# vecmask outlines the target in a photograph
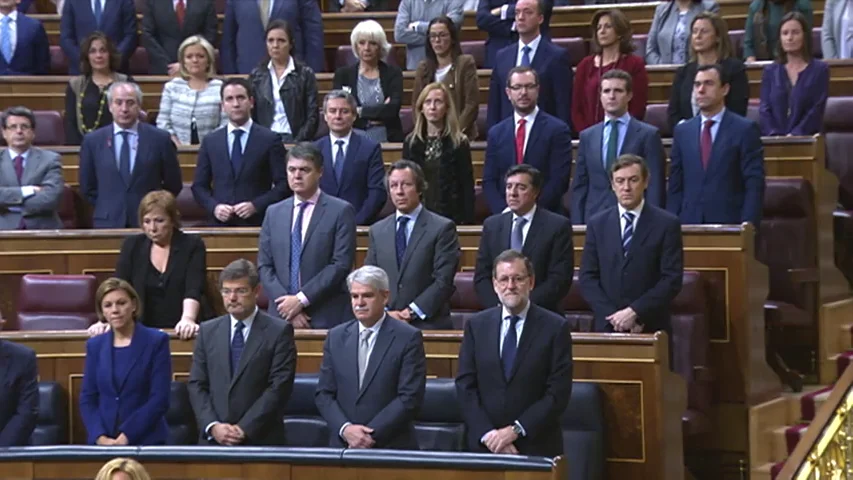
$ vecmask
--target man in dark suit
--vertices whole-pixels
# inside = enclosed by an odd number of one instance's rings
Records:
[[[175,75],[179,72],[180,66],[177,56],[180,44],[187,38],[194,35],[201,35],[212,45],[217,45],[217,20],[214,0],[146,0],[146,6],[142,18],[142,43],[148,53],[149,61],[149,73],[153,75]]]
[[[316,72],[325,71],[325,60],[322,15],[317,0],[263,0],[257,1],[227,0],[222,34],[221,51],[221,61],[223,73],[230,74],[247,74],[260,63],[266,54],[264,31],[269,22],[276,19],[283,19],[289,24],[293,32],[294,54],[296,58],[305,62]]]
[[[312,328],[327,329],[339,324],[349,317],[350,307],[346,291],[345,280],[355,260],[356,236],[355,211],[349,203],[322,192],[319,187],[321,177],[324,173],[322,155],[312,143],[304,142],[293,147],[287,154],[287,177],[293,196],[270,207],[265,215],[260,234],[258,260],[264,291],[269,299],[269,313],[290,321],[295,328]]]
[[[0,39],[5,36],[10,40],[6,43],[0,41],[0,75],[45,75],[49,73],[50,63],[49,42],[45,29],[40,21],[29,17],[16,9],[17,0],[0,0]]]
[[[487,32],[486,49],[486,55],[484,68],[492,68],[498,56],[498,51],[517,41],[519,34],[519,20],[523,25],[529,21],[529,17],[536,17],[536,15],[529,15],[530,12],[519,12],[518,3],[511,0],[480,0],[477,5],[476,16],[476,22],[478,29]],[[552,12],[552,7],[556,5],[568,5],[568,1],[562,0],[556,2],[545,0],[538,10],[542,12],[543,21],[539,24],[543,38],[550,39],[549,30],[550,19]]]
[[[63,225],[58,212],[65,184],[63,178],[61,161],[57,153],[32,146],[35,135],[35,116],[32,111],[25,107],[10,107],[0,115],[4,138],[9,148],[0,151],[0,230],[28,229],[32,230],[49,229],[61,229]]]
[[[288,323],[259,311],[256,300],[259,290],[259,275],[254,265],[244,258],[231,263],[220,273],[219,285],[225,307],[229,314],[203,323],[195,343],[188,387],[191,404],[200,429],[200,443],[204,445],[249,445],[282,446],[285,442],[282,421],[285,407],[292,391],[296,364],[296,351],[293,328]]]
[[[424,173],[418,164],[407,160],[399,160],[390,167],[387,180],[389,194],[396,211],[394,215],[389,216],[373,225],[369,232],[369,245],[365,264],[379,266],[390,276],[391,297],[388,315],[422,329],[452,329],[449,301],[455,289],[454,280],[461,253],[455,224],[451,220],[429,211],[420,202],[427,187]]]
[[[138,23],[136,15],[134,0],[65,0],[60,19],[60,45],[68,61],[69,74],[74,75],[79,74],[80,53],[80,46],[86,37],[96,31],[100,31],[110,38],[122,56],[122,71],[127,72],[129,60],[135,51],[138,44]]]
[[[93,228],[138,228],[137,210],[142,197],[150,191],[164,189],[177,196],[182,188],[181,170],[177,159],[176,148],[168,133],[149,124],[139,121],[139,112],[142,101],[142,92],[136,83],[114,82],[109,88],[106,99],[115,122],[88,134],[84,137],[80,152],[80,191],[94,208],[93,217]]]
[[[596,213],[616,204],[616,197],[611,185],[610,168],[621,154],[630,153],[644,158],[649,172],[649,186],[644,197],[649,204],[665,207],[666,173],[666,155],[659,131],[656,127],[631,117],[628,111],[628,105],[632,97],[632,78],[627,72],[617,69],[606,72],[601,79],[601,101],[605,114],[605,120],[581,132],[574,177],[571,186],[571,222],[576,225],[582,225]]]
[[[384,182],[385,170],[381,154],[381,144],[353,131],[353,125],[356,119],[357,102],[352,95],[342,90],[331,90],[324,99],[323,111],[326,122],[329,127],[329,134],[314,143],[322,152],[324,163],[324,174],[321,179],[320,187],[324,192],[347,201],[356,209],[356,225],[371,225],[386,202],[386,192]]]
[[[487,115],[487,127],[490,128],[508,117],[512,117],[514,109],[505,90],[509,83],[509,76],[513,67],[526,66],[535,70],[538,75],[536,93],[540,109],[558,118],[571,127],[571,113],[573,73],[567,50],[555,45],[541,34],[540,29],[544,16],[545,0],[519,0],[515,5],[515,17],[519,40],[508,45],[497,52],[490,81]]]
[[[210,214],[213,225],[246,226],[260,226],[267,208],[271,205],[284,199],[289,193],[284,165],[285,150],[277,135],[267,128],[254,123],[251,117],[254,100],[252,84],[244,78],[231,78],[225,81],[221,90],[222,106],[230,121],[225,128],[219,128],[205,137],[199,150],[192,188],[194,199]]]
[[[511,167],[506,175],[506,199],[509,211],[491,216],[484,222],[478,250],[474,277],[475,287],[480,304],[488,308],[498,304],[499,300],[493,285],[492,276],[495,258],[504,250],[513,249],[524,254],[532,262],[536,283],[530,295],[531,301],[541,307],[560,314],[559,305],[570,289],[574,271],[572,228],[569,220],[565,217],[537,207],[536,202],[543,183],[541,172],[531,166],[522,164]]]
[[[572,342],[568,324],[565,318],[531,303],[529,294],[535,283],[535,275],[530,261],[516,250],[508,250],[496,257],[493,272],[493,285],[501,304],[477,314],[466,322],[459,354],[459,364],[456,385],[463,416],[467,427],[467,444],[470,451],[554,457],[563,454],[563,443],[559,417],[567,406],[572,386]]]
[[[542,187],[538,201],[539,206],[557,213],[562,212],[561,199],[568,187],[572,164],[572,148],[569,127],[561,120],[541,110],[536,105],[539,82],[537,72],[529,67],[514,67],[507,78],[506,94],[510,99],[514,108],[514,113],[490,129],[488,134],[482,186],[491,214],[502,213],[506,207],[504,177],[507,170],[514,165],[524,163],[532,165],[542,172],[546,180]]]
[[[0,339],[0,396],[0,447],[27,446],[30,442],[31,435],[35,428],[38,415],[38,372],[35,352],[30,348],[8,341]],[[4,322],[0,314],[0,331]]]
[[[673,135],[666,209],[680,218],[682,224],[738,224],[748,221],[758,228],[761,220],[765,183],[764,157],[760,131],[756,123],[727,110],[725,106],[725,98],[729,90],[729,78],[719,65],[703,65],[698,68],[694,83],[694,93],[701,112],[690,120],[676,126]]]
[[[587,223],[586,237],[579,276],[579,280],[584,298],[593,307],[595,331],[649,333],[661,330],[671,333],[669,305],[681,290],[683,270],[683,252],[680,222],[677,217],[645,201],[644,192],[649,182],[649,172],[642,158],[631,154],[621,155],[611,169],[612,185],[619,203],[595,215]]]
[[[319,381],[315,396],[316,405],[329,427],[331,448],[371,448],[419,450],[413,421],[424,400],[426,373],[426,359],[421,331],[386,314],[385,310],[389,297],[389,278],[381,268],[367,265],[354,271],[346,278],[355,318],[330,330],[325,341]]]

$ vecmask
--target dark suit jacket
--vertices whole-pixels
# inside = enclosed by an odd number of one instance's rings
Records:
[[[38,394],[38,374],[35,352],[30,348],[8,341],[0,339],[0,363],[3,367],[0,371],[0,447],[23,446],[29,445],[31,435],[37,423],[39,401]]]
[[[84,138],[80,152],[80,191],[94,208],[93,217],[93,228],[113,228],[138,227],[138,206],[142,198],[151,191],[163,189],[167,190],[177,197],[182,188],[181,170],[177,158],[175,146],[167,132],[140,121],[138,125],[138,149],[129,185],[125,184],[120,174],[113,144],[114,132],[113,125],[108,125],[88,134]]]
[[[104,3],[100,24],[96,22],[92,7],[91,0],[65,0],[63,11],[60,16],[60,45],[68,61],[69,75],[79,75],[80,46],[87,36],[96,31],[101,31],[113,41],[122,56],[122,70],[126,71],[127,63],[130,57],[134,52],[138,44],[137,21],[135,5],[133,0],[109,0]]]
[[[425,320],[411,323],[417,327],[427,329],[454,329],[450,317],[450,299],[455,290],[454,280],[461,254],[456,227],[453,221],[422,208],[415,222],[401,265],[398,267],[395,253],[396,215],[392,214],[372,226],[369,231],[369,246],[365,264],[379,266],[388,274],[391,288],[391,299],[388,306],[390,310],[401,310],[407,308],[413,301],[426,316]]]
[[[296,364],[296,352],[293,327],[288,323],[258,311],[252,325],[235,374],[232,378],[230,364],[231,316],[227,315],[202,323],[195,344],[188,387],[190,399],[200,432],[200,444],[211,444],[204,430],[214,421],[238,425],[247,435],[243,445],[284,446],[285,434],[282,421],[285,407],[292,391]]]
[[[247,74],[262,61],[267,52],[258,2],[239,0],[227,0],[222,33],[221,52],[221,63],[224,74]],[[317,0],[271,0],[273,7],[269,20],[280,19],[286,20],[292,30],[295,57],[307,63],[315,72],[324,72],[325,62],[322,15]]]
[[[403,78],[402,71],[399,67],[379,61],[380,83],[384,96],[389,99],[388,103],[373,105],[361,105],[362,111],[354,125],[357,129],[366,129],[369,121],[380,121],[386,126],[388,142],[402,142],[404,138],[400,116],[400,109],[402,104],[403,88]],[[359,61],[353,64],[336,69],[333,80],[333,88],[347,90],[358,102],[358,81]]]
[[[32,4],[34,0],[21,0],[18,4],[17,8],[19,12],[28,12],[28,11]]]
[[[168,313],[167,318],[154,318],[146,317],[146,312],[143,307],[142,323],[155,328],[174,328],[180,319],[183,309],[183,300],[189,298],[199,301],[201,305],[198,321],[210,318],[211,309],[205,297],[206,281],[206,250],[204,242],[198,235],[186,234],[175,228],[171,242],[169,258],[163,277],[165,296],[163,303]],[[152,243],[144,233],[127,237],[122,244],[116,267],[116,276],[130,282],[138,294],[142,305],[146,305],[146,279],[150,266],[150,252]]]
[[[315,146],[322,151],[324,162],[323,174],[320,180],[320,187],[323,192],[349,202],[356,211],[355,220],[357,225],[369,225],[373,223],[377,215],[385,204],[387,199],[385,184],[385,169],[382,158],[380,144],[356,132],[352,132],[349,145],[346,150],[341,185],[336,179],[333,161],[336,148],[331,145],[331,138],[327,135],[315,142]]]
[[[738,224],[749,221],[758,228],[761,220],[765,182],[763,147],[760,133],[756,123],[727,110],[723,117],[713,145],[707,171],[703,168],[700,156],[700,136],[702,117],[698,116],[676,127],[673,136],[666,209],[680,218],[682,224]]]
[[[492,68],[499,56],[498,51],[519,39],[517,33],[512,28],[515,18],[515,1],[497,0],[479,0],[476,15],[476,22],[478,29],[487,32],[485,64],[482,68]],[[540,27],[542,37],[550,39],[549,28],[553,6],[563,4],[568,5],[568,1],[559,1],[545,0],[544,20]],[[505,4],[508,5],[506,19],[502,20],[500,15],[491,15],[492,9],[501,7]],[[567,83],[571,85],[571,77]]]
[[[172,369],[168,334],[137,323],[129,347],[131,364],[125,377],[119,381],[115,378],[113,348],[114,335],[112,331],[90,338],[86,344],[86,356],[83,383],[80,395],[80,411],[88,434],[87,443],[95,444],[98,437],[105,435],[114,439],[124,432],[130,445],[165,445],[168,435],[166,416],[169,406]]]
[[[646,203],[637,221],[628,254],[623,256],[619,206],[611,207],[593,216],[587,224],[586,237],[579,276],[579,280],[584,298],[591,305],[594,315],[594,329],[600,332],[614,332],[606,317],[629,306],[638,314],[637,322],[643,325],[645,334],[661,330],[671,333],[670,304],[682,289],[683,255],[681,225],[676,217],[662,209]]]
[[[535,285],[530,295],[531,302],[554,312],[561,313],[559,305],[568,292],[572,282],[574,270],[572,228],[570,221],[566,217],[553,213],[537,207],[521,252],[534,264]],[[486,308],[497,305],[499,301],[493,287],[492,275],[495,258],[502,252],[510,248],[513,218],[512,211],[488,217],[484,222],[476,261],[474,281],[476,292],[481,305]]]
[[[544,183],[538,199],[539,206],[558,213],[562,211],[561,199],[568,189],[572,166],[572,147],[569,127],[562,121],[544,112],[540,108],[531,128],[524,155],[524,162],[533,166],[543,173]],[[504,175],[509,168],[516,164],[515,141],[515,123],[512,115],[491,128],[488,133],[482,186],[491,214],[501,213],[506,208]]]
[[[572,386],[572,342],[568,322],[562,317],[531,303],[519,342],[515,361],[509,381],[505,379],[499,353],[502,308],[498,306],[479,313],[466,322],[459,354],[459,364],[456,385],[463,416],[467,427],[467,447],[474,452],[487,452],[480,440],[488,431],[510,425],[518,421],[528,435],[518,438],[514,445],[522,455],[555,457],[563,454],[563,441],[559,418],[567,406]]]
[[[574,177],[571,186],[571,219],[573,224],[582,225],[596,213],[614,205],[618,202],[611,186],[610,175],[605,167],[602,154],[604,122],[595,125],[581,132]],[[644,158],[649,170],[649,185],[645,194],[646,202],[661,207],[665,207],[666,179],[666,155],[658,128],[631,117],[621,149],[619,154],[631,153]]]
[[[562,120],[573,132],[571,114],[573,75],[572,65],[567,51],[543,38],[540,43],[530,65],[539,75],[538,107],[543,111]],[[509,71],[516,66],[518,42],[510,44],[498,52],[490,81],[487,117],[487,128],[491,128],[499,122],[507,118],[512,118],[514,110],[505,92]]]
[[[813,135],[823,130],[823,116],[829,91],[829,66],[823,61],[812,59],[804,70],[799,74],[796,84],[792,87],[784,64],[774,62],[765,66],[762,77],[759,111],[760,124],[762,135],[770,136],[801,135]]]
[[[341,448],[347,446],[338,434],[346,422],[363,425],[374,429],[372,436],[376,443],[374,448],[415,450],[419,449],[413,422],[423,402],[426,377],[426,361],[422,334],[418,329],[386,315],[379,331],[369,358],[361,390],[358,385],[358,361],[359,321],[351,320],[330,330],[325,341],[319,381],[315,397],[317,407],[329,427],[330,447]]]
[[[199,150],[192,188],[194,198],[210,215],[212,225],[250,226],[260,226],[266,210],[269,206],[286,198],[290,193],[285,170],[285,150],[277,135],[267,128],[253,122],[243,153],[241,167],[238,172],[234,172],[230,157],[227,127],[222,127],[212,132],[203,139]],[[225,225],[216,219],[213,213],[216,206],[222,203],[232,205],[250,200],[256,208],[256,214],[245,220],[234,215]]]
[[[19,12],[17,15],[16,30],[17,41],[11,62],[7,63],[4,57],[0,54],[0,75],[45,75],[49,73],[50,63],[49,41],[45,30],[41,22]]]
[[[698,67],[697,62],[690,62],[676,69],[673,81],[668,107],[668,112],[670,128],[674,130],[679,121],[688,120],[694,117],[692,101],[693,84]],[[749,92],[749,84],[744,63],[739,59],[730,57],[719,63],[730,79],[730,89],[725,101],[726,108],[742,116],[746,116],[748,108]]]
[[[179,24],[172,0],[146,0],[146,6],[142,18],[142,42],[149,56],[149,73],[155,75],[166,75],[168,70],[168,64],[178,62],[178,49],[181,43],[187,38],[194,35],[202,35],[213,45],[217,45],[217,20],[214,0],[198,0],[186,2],[186,7],[183,26]]]
[[[349,203],[327,194],[321,193],[310,220],[302,245],[300,272],[301,278],[301,290],[311,304],[303,310],[310,317],[312,328],[330,328],[341,323],[352,316],[351,305],[345,281],[355,261],[356,241],[356,227],[353,208]],[[268,208],[260,233],[258,257],[258,267],[264,291],[269,299],[269,314],[278,317],[274,299],[290,293],[290,262],[291,244],[290,235],[282,232],[291,232],[293,222],[294,196]]]

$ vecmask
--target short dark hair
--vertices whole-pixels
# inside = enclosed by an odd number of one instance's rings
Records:
[[[253,87],[251,83],[247,78],[239,77],[232,77],[226,79],[223,83],[220,92],[220,98],[223,99],[224,97],[224,90],[229,86],[235,85],[244,87],[246,91],[249,98],[254,98],[254,92]]]
[[[623,80],[625,83],[626,92],[631,93],[632,91],[632,82],[633,84],[632,76],[627,72],[623,70],[619,69],[613,69],[608,71],[601,76],[601,82],[612,79]]]
[[[33,112],[29,108],[22,106],[15,106],[5,109],[0,116],[0,123],[4,129],[7,127],[7,119],[11,116],[25,117],[29,120],[31,129],[35,131],[36,125],[36,118]]]
[[[713,70],[717,72],[722,85],[728,85],[730,82],[730,78],[721,65],[717,64],[707,64],[705,65],[700,65],[697,69],[696,73],[708,71]]]
[[[642,176],[645,181],[649,176],[648,167],[643,157],[633,154],[627,153],[619,156],[610,168],[609,175],[612,180],[614,174],[619,170],[631,166],[636,165],[640,166]]]
[[[292,158],[310,161],[318,171],[322,171],[324,162],[322,152],[311,142],[299,142],[288,151],[286,157],[286,165]]]
[[[251,261],[242,258],[233,261],[226,266],[220,273],[219,278],[219,288],[221,289],[225,281],[235,281],[247,278],[252,289],[260,285],[260,280],[258,271],[256,267]]]
[[[87,77],[92,75],[93,71],[89,58],[89,51],[93,42],[97,40],[102,40],[109,55],[109,67],[112,73],[119,70],[121,66],[122,56],[110,38],[104,33],[100,31],[95,31],[86,37],[80,45],[80,52],[79,65],[81,74]]]
[[[423,169],[418,164],[410,160],[402,159],[394,162],[388,169],[385,180],[386,190],[388,190],[388,183],[391,173],[396,170],[403,170],[407,169],[411,170],[415,179],[416,190],[422,196],[428,187]]]
[[[541,172],[536,168],[528,164],[520,164],[514,165],[508,169],[504,176],[504,183],[512,176],[520,174],[525,174],[530,176],[532,185],[537,191],[541,191],[543,180]]]
[[[534,269],[531,260],[520,252],[511,248],[500,253],[495,259],[493,265],[492,277],[496,278],[497,266],[501,263],[510,263],[518,260],[522,260],[529,276],[534,276]]]
[[[528,66],[516,66],[511,69],[508,73],[506,81],[506,88],[510,88],[513,75],[518,74],[532,73],[534,77],[535,81],[538,86],[539,82],[539,76],[537,72],[532,68]]]

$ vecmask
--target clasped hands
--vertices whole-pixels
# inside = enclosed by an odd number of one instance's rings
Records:
[[[375,445],[375,441],[371,435],[375,430],[371,428],[363,425],[349,424],[343,430],[342,435],[347,443],[349,448],[371,448]]]
[[[500,429],[494,429],[486,433],[483,437],[482,442],[492,453],[509,454],[517,454],[519,453],[514,444],[518,437],[518,436],[513,430],[513,426],[509,425]]]
[[[305,329],[311,328],[310,323],[310,317],[303,312],[303,304],[296,295],[284,295],[275,299],[276,309],[280,316],[291,323],[294,328]]]
[[[216,205],[214,212],[215,218],[221,222],[227,222],[234,214],[243,219],[247,219],[256,213],[256,209],[252,203],[253,202],[242,202],[234,205],[220,204]]]
[[[394,311],[392,310],[387,311],[387,314],[391,317],[397,320],[407,322],[405,323],[410,323],[412,319],[408,308]]]
[[[245,432],[237,425],[222,423],[217,423],[212,426],[210,432],[216,442],[221,445],[232,446],[241,444],[245,439]]]
[[[636,322],[638,316],[634,310],[630,307],[627,307],[612,314],[606,318],[613,327],[615,332],[636,333],[641,333],[643,330],[643,326]]]
[[[129,440],[123,432],[118,437],[114,439],[105,435],[99,436],[96,440],[96,444],[102,446],[125,446],[129,444]]]

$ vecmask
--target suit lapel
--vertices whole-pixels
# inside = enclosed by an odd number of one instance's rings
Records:
[[[324,167],[323,178],[329,178],[325,181],[332,187],[328,191],[329,194],[337,195],[340,189],[339,185],[338,185],[333,161],[334,157],[333,158],[334,153],[331,142],[331,137],[326,136],[321,143],[321,145],[324,161]]]
[[[530,348],[533,341],[532,338],[536,336],[537,330],[535,310],[535,306],[531,303],[530,309],[528,310],[528,314],[525,320],[521,336],[519,340],[516,356],[513,364],[508,382],[512,381],[525,355]]]
[[[543,123],[548,122],[545,118],[544,111],[540,109],[533,123],[525,149],[524,158],[524,163],[534,165],[534,160],[540,160],[544,161],[544,159],[531,158],[529,155],[531,151],[537,143],[535,143],[539,140],[540,134],[544,128]],[[538,161],[535,163],[538,164],[542,162]],[[512,130],[514,130],[514,123],[513,125]],[[514,120],[514,117],[510,118]]]
[[[635,119],[631,117],[626,127],[626,134],[619,154],[623,154],[627,152],[638,152],[642,149],[633,148],[634,144],[639,140],[639,125]]]
[[[380,329],[372,351],[371,351],[367,367],[360,391],[356,401],[358,401],[367,389],[381,364],[385,355],[395,339],[396,333],[393,327],[388,322],[397,321],[386,315],[385,319]]]
[[[352,176],[352,171],[355,167],[355,163],[359,157],[358,152],[362,143],[361,136],[353,131],[350,137],[350,142],[345,155],[344,165],[341,176],[341,181],[337,188],[339,192],[344,190],[349,183],[347,180]]]
[[[344,332],[342,340],[342,349],[344,358],[348,360],[345,363],[349,365],[350,372],[345,377],[349,379],[355,379],[351,383],[357,398],[359,396],[358,373],[358,346],[359,332],[358,327],[359,323],[356,319],[348,325]]]
[[[285,254],[282,257],[285,263],[285,268],[284,272],[290,272],[290,257],[289,253],[291,248],[291,235],[293,224],[293,215],[295,196],[292,196],[285,200],[284,206],[282,231],[281,233],[277,232],[271,234],[282,244],[282,250]],[[316,215],[316,209],[315,207],[314,215]],[[303,246],[306,244],[303,240]]]
[[[611,244],[613,246],[607,250],[612,252],[616,263],[621,269],[624,263],[624,256],[622,248],[622,233],[620,217],[618,207],[613,207],[612,212],[608,217],[606,224],[605,241]]]
[[[487,351],[491,352],[490,355],[494,357],[495,365],[502,366],[500,345],[502,341],[500,337],[501,328],[503,319],[501,317],[502,309],[501,305],[496,307],[494,307],[495,313],[493,320],[488,322],[484,326],[484,337],[485,345],[487,345]],[[501,369],[497,376],[501,381],[506,382],[505,375]]]
[[[609,176],[604,166],[604,160],[601,153],[602,152],[604,124],[602,123],[597,123],[592,130],[592,150],[591,158],[592,162],[587,162],[587,167],[602,175]]]
[[[211,353],[212,359],[211,363],[216,363],[215,368],[211,368],[210,371],[218,372],[217,374],[225,376],[230,388],[233,384],[233,380],[231,372],[230,359],[231,335],[231,321],[230,314],[220,318],[219,323],[213,333],[214,341],[214,348]]]
[[[101,25],[107,25],[112,23],[112,17],[116,12],[115,10],[120,7],[117,5],[120,3],[113,0],[108,0],[104,2],[101,17],[101,21],[98,30],[102,30]],[[91,4],[90,9],[91,11]],[[94,17],[94,11],[93,14]]]
[[[379,262],[382,264],[386,264],[390,266],[387,272],[390,278],[399,278],[399,272],[402,267],[397,265],[396,258],[390,255],[383,255],[383,252],[396,252],[396,212],[382,220],[382,224],[378,226],[379,230],[377,233],[379,238],[377,238],[378,248],[377,258],[384,257],[388,258],[388,262]]]
[[[20,186],[20,182],[18,182],[17,176],[15,172],[13,162],[10,151],[7,149],[0,152],[0,178],[8,178],[11,185],[16,183]]]
[[[243,351],[240,356],[239,362],[230,384],[232,389],[236,383],[245,369],[246,369],[252,358],[258,351],[263,341],[267,324],[262,312],[258,311],[252,324],[250,332]]]
[[[400,276],[405,270],[407,265],[418,245],[425,233],[429,220],[427,217],[429,214],[425,208],[422,208],[413,228],[412,233],[407,244],[406,249],[400,268]]]
[[[513,213],[509,212],[504,214],[500,222],[500,229],[498,237],[500,239],[499,250],[501,252],[510,248],[511,246],[511,241],[513,217]]]
[[[701,116],[698,115],[689,121],[694,123],[691,128],[688,129],[689,134],[688,145],[681,151],[688,152],[696,152],[696,155],[687,155],[685,159],[687,161],[695,162],[697,171],[701,172],[703,179],[706,173],[702,164],[701,153],[701,146],[700,141],[702,130],[702,123]],[[714,149],[712,144],[711,163],[713,163],[713,156]]]
[[[137,151],[130,177],[130,183],[129,187],[134,183],[136,179],[147,167],[145,164],[149,156],[149,149],[148,134],[141,121],[137,123]],[[129,135],[128,138],[132,138]]]
[[[41,160],[39,152],[32,147],[31,147],[27,156],[24,167],[21,180],[21,185],[28,185],[36,183],[30,181],[37,169]]]
[[[222,152],[226,152],[224,156],[220,155],[211,155],[213,168],[217,173],[221,172],[228,177],[227,181],[230,185],[234,183],[236,176],[231,159],[231,150],[228,144],[229,134],[227,124],[226,127],[221,129],[222,134],[218,131],[215,131],[209,135],[221,135],[221,139],[216,140],[221,144]],[[224,160],[224,164],[220,165],[215,165],[220,159]]]
[[[116,386],[116,393],[121,393],[127,382],[135,366],[138,362],[140,358],[144,355],[148,345],[143,339],[142,326],[137,325],[134,331],[130,345],[126,348],[130,348],[131,357],[130,364],[126,370],[123,378],[121,378]]]
[[[317,204],[314,208],[307,231],[302,243],[303,247],[303,257],[304,255],[304,246],[309,244],[310,238],[322,220],[322,216],[324,215],[326,208],[325,209],[326,201],[325,194],[321,193],[318,199]]]
[[[234,172],[234,176],[235,180],[238,180],[242,171],[247,170],[247,164],[253,162],[255,159],[263,157],[254,151],[258,148],[258,143],[253,140],[257,132],[257,126],[253,123],[249,131],[242,157],[238,170]]]
[[[642,245],[645,239],[648,235],[651,229],[650,224],[654,221],[652,212],[650,206],[646,203],[636,223],[630,246],[629,245],[628,253],[625,258],[625,264],[629,263],[633,257],[635,250],[638,246]]]
[[[540,225],[542,221],[541,208],[537,207],[532,219],[531,224],[528,228],[528,233],[522,246],[522,253],[529,258],[538,250],[538,243],[539,235],[531,235],[530,232],[540,232]]]
[[[721,118],[716,136],[713,141],[709,163],[705,174],[706,178],[711,177],[712,172],[717,168],[721,162],[725,162],[730,159],[721,158],[721,154],[725,148],[726,139],[729,134],[729,128],[730,122],[727,121],[729,113],[727,110]],[[700,168],[701,166],[701,157],[700,159]]]
[[[104,132],[109,136],[106,140],[106,145],[107,155],[105,156],[111,164],[106,167],[112,169],[115,173],[120,182],[125,183],[119,169],[118,160],[116,156],[114,141],[115,141],[115,124],[113,124],[110,129]],[[130,185],[125,185],[126,189]]]

